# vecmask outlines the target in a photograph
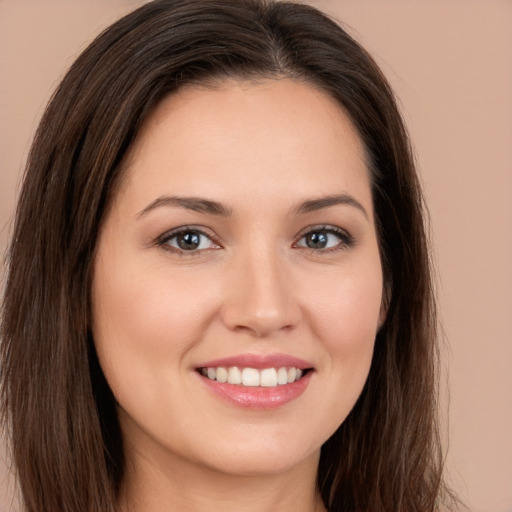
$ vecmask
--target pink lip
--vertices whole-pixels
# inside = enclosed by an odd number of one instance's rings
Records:
[[[235,367],[243,368],[248,367],[258,369],[288,367],[295,367],[303,370],[314,367],[311,363],[295,357],[284,354],[271,354],[267,355],[251,354],[242,354],[237,356],[227,357],[206,362],[197,366],[197,368],[222,367]]]
[[[298,380],[292,383],[273,387],[250,387],[219,382],[208,378],[196,372],[202,383],[217,396],[239,407],[253,409],[273,409],[289,403],[299,397],[306,389],[314,372],[310,370]],[[263,369],[268,368],[294,367],[304,370],[313,368],[312,364],[304,360],[284,354],[259,355],[255,354],[244,354],[235,356],[208,361],[200,365],[195,369],[217,367],[231,367]]]
[[[284,405],[299,397],[306,389],[310,381],[313,372],[308,372],[298,380],[292,383],[273,387],[250,387],[219,382],[197,374],[203,383],[215,394],[219,397],[239,407],[253,409],[273,409]]]

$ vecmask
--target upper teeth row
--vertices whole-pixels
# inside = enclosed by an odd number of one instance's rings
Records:
[[[237,367],[209,367],[201,369],[201,373],[210,379],[223,383],[236,384],[240,384],[244,386],[256,387],[257,386],[270,387],[292,383],[301,378],[303,371],[294,367],[268,368],[260,370],[248,367],[241,369]]]

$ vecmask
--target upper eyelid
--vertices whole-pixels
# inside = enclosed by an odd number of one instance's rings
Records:
[[[328,231],[333,232],[339,235],[344,235],[352,240],[354,238],[349,231],[345,229],[338,226],[326,224],[322,224],[318,225],[313,225],[302,229],[296,236],[297,240],[302,238],[309,233],[317,231]]]
[[[184,225],[169,230],[157,237],[156,242],[158,245],[164,244],[172,238],[184,232],[191,231],[197,232],[209,238],[212,242],[221,247],[222,245],[220,239],[214,231],[203,226],[193,225]],[[317,224],[308,226],[302,229],[294,236],[294,245],[309,233],[317,231],[329,231],[343,237],[343,236],[351,241],[354,241],[354,236],[345,229],[338,226],[327,224]]]
[[[332,225],[324,225],[320,226],[313,226],[301,231],[301,234],[297,235],[296,240],[294,243],[294,247],[310,251],[315,254],[332,254],[352,247],[357,243],[357,239],[345,229]],[[336,246],[328,248],[310,248],[306,246],[300,245],[300,241],[306,237],[310,233],[318,232],[319,231],[325,231],[338,236],[339,242]]]
[[[217,245],[221,245],[215,233],[211,230],[207,228],[201,226],[191,225],[187,225],[174,228],[169,230],[157,237],[156,242],[159,244],[164,244],[171,239],[181,233],[186,232],[193,231],[205,236],[211,240]]]

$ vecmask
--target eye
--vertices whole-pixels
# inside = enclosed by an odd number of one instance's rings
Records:
[[[327,226],[311,229],[303,235],[295,245],[297,247],[303,247],[315,250],[333,250],[346,248],[352,246],[354,242],[353,237],[343,230],[333,226]]]
[[[220,246],[213,241],[212,238],[199,229],[191,228],[180,228],[167,233],[160,238],[158,242],[163,248],[175,250],[181,252],[192,252],[220,248]]]

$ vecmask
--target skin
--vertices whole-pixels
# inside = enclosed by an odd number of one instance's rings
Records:
[[[93,332],[100,363],[116,398],[128,464],[121,496],[121,510],[168,511],[310,511],[324,509],[316,489],[316,473],[321,446],[345,419],[363,388],[369,370],[376,333],[383,319],[382,296],[382,272],[372,207],[369,175],[360,138],[347,116],[330,97],[306,84],[285,79],[255,83],[228,81],[213,88],[186,88],[163,101],[147,120],[126,160],[123,181],[105,220],[98,244],[92,288]],[[305,393],[283,406],[268,410],[241,408],[214,395],[196,371],[201,363],[236,354],[288,354],[309,361],[313,369]],[[230,214],[220,215],[156,201],[164,196],[201,198],[220,203]],[[183,225],[204,231],[198,250],[180,250],[177,237],[162,236]],[[344,194],[350,202],[297,209],[307,201]],[[308,247],[310,231],[327,236],[326,248]],[[328,230],[341,229],[342,236]]]

